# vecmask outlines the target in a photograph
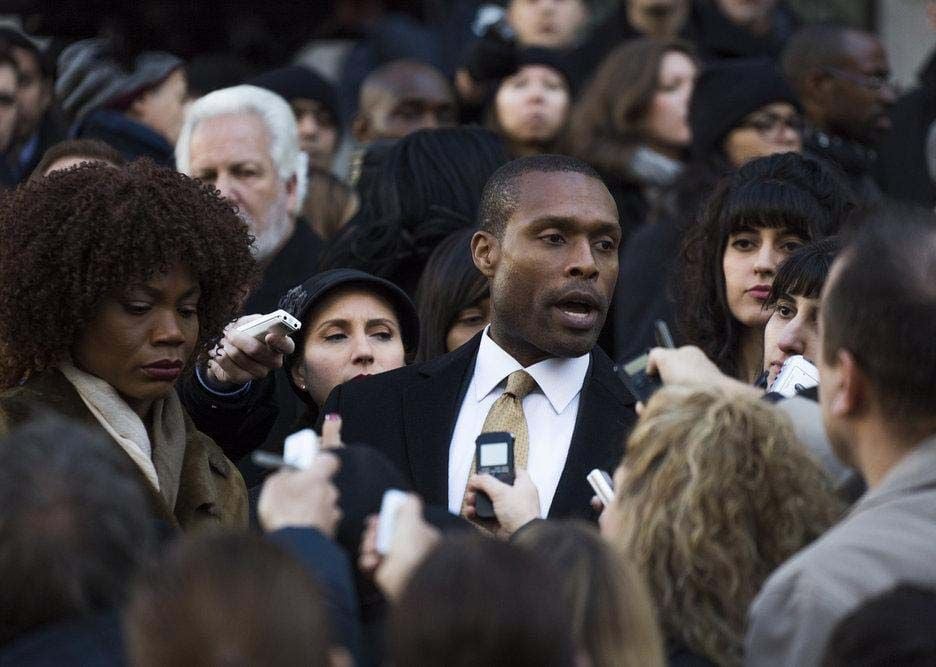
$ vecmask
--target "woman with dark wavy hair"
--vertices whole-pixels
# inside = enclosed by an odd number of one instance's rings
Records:
[[[763,367],[764,327],[771,313],[765,308],[779,264],[800,246],[837,232],[851,208],[851,201],[845,186],[829,169],[816,160],[792,152],[753,160],[720,181],[699,222],[689,229],[683,245],[679,292],[677,296],[679,328],[686,343],[699,347],[725,374],[750,383],[759,376]]]
[[[196,430],[173,389],[177,381],[192,370],[199,355],[207,351],[239,309],[256,275],[248,229],[231,206],[215,191],[179,173],[142,160],[119,169],[97,163],[71,168],[31,181],[5,196],[0,204],[0,369],[0,433],[28,420],[35,411],[52,410],[102,430],[139,473],[148,489],[155,513],[169,524],[189,528],[205,524],[247,525],[247,496],[241,475],[212,440]]]
[[[477,213],[484,185],[497,168],[508,161],[504,146],[494,133],[479,127],[420,130],[400,140],[390,148],[373,183],[364,191],[361,211],[342,231],[323,256],[321,269],[355,268],[389,280],[413,295],[428,257],[439,243],[452,232],[476,225]]]
[[[599,172],[615,199],[625,238],[645,221],[652,206],[664,189],[671,185],[682,171],[692,136],[688,121],[688,109],[698,69],[693,47],[682,40],[644,37],[627,41],[609,54],[581,94],[571,114],[565,152],[590,164]]]
[[[487,280],[474,264],[469,248],[474,229],[465,229],[452,234],[441,243],[429,259],[418,286],[416,301],[420,324],[420,340],[415,362],[427,361],[458,348],[483,329],[490,321],[490,294]]]

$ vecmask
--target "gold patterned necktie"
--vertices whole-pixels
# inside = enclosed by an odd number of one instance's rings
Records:
[[[505,391],[492,405],[484,422],[481,433],[485,433],[505,431],[514,434],[514,457],[515,469],[527,469],[529,446],[529,435],[527,422],[522,405],[522,399],[538,386],[534,378],[524,370],[518,370],[509,375]],[[477,470],[477,458],[473,456],[469,479]],[[465,514],[466,505],[463,498],[461,514]]]

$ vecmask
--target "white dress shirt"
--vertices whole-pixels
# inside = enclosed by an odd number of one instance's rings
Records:
[[[457,515],[460,511],[476,448],[475,441],[493,404],[504,392],[508,376],[516,370],[525,370],[536,380],[538,387],[523,399],[522,404],[527,421],[529,437],[528,472],[538,490],[542,517],[547,515],[564,468],[576,422],[581,391],[590,361],[588,354],[574,358],[551,358],[525,368],[489,337],[488,326],[482,336],[472,378],[462,403],[450,445],[448,478],[449,510]]]

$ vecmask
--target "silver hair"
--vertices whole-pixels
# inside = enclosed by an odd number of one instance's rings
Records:
[[[240,85],[211,92],[192,103],[186,112],[184,123],[175,147],[176,167],[181,172],[191,176],[190,144],[192,136],[198,123],[204,120],[224,115],[254,113],[260,118],[269,132],[270,140],[270,155],[281,179],[284,183],[296,176],[296,206],[291,213],[297,214],[301,211],[307,191],[308,159],[305,153],[299,149],[298,130],[294,115],[288,103],[279,95],[257,86]]]

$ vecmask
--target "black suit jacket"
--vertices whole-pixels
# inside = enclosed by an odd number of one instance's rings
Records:
[[[383,451],[400,469],[428,504],[448,506],[448,471],[450,443],[463,400],[472,376],[482,333],[458,349],[431,361],[352,381],[334,389],[320,414],[339,413],[343,419],[343,441],[369,444]],[[593,351],[580,398],[577,418],[566,462],[549,513],[549,518],[595,518],[590,502],[593,492],[585,477],[595,467],[613,472],[623,455],[625,437],[636,419],[633,398],[615,375],[610,358],[597,347]]]

